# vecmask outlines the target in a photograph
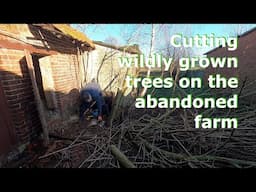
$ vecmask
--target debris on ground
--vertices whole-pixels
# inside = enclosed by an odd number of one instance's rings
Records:
[[[178,168],[182,167],[199,168],[208,168],[231,167],[243,168],[256,167],[255,155],[256,151],[256,104],[248,101],[248,93],[252,93],[249,97],[255,96],[255,93],[246,91],[246,95],[241,94],[239,102],[239,109],[233,110],[223,110],[211,109],[203,111],[209,116],[219,116],[223,117],[232,116],[237,117],[239,121],[239,128],[233,129],[194,129],[194,118],[198,113],[204,112],[192,109],[139,109],[130,108],[125,118],[120,119],[113,121],[112,127],[100,126],[94,123],[91,127],[87,127],[82,123],[74,120],[64,132],[55,132],[50,134],[50,144],[47,149],[43,148],[40,144],[32,144],[24,151],[23,155],[24,159],[20,159],[18,167],[77,168],[113,168],[126,167],[149,168],[159,167],[162,168]]]

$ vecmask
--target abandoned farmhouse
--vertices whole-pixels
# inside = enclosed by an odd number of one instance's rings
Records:
[[[238,37],[238,48],[232,52],[226,47],[218,47],[206,53],[205,57],[238,57],[238,68],[206,68],[192,69],[182,71],[176,64],[170,62],[164,73],[163,69],[149,71],[148,68],[119,67],[118,57],[136,57],[142,53],[138,44],[119,46],[104,42],[92,40],[82,32],[75,29],[69,24],[0,24],[0,167],[4,167],[7,163],[14,162],[13,167],[20,167],[14,161],[22,159],[25,150],[32,155],[29,162],[26,157],[22,160],[27,163],[38,161],[41,167],[120,167],[124,156],[120,151],[126,154],[135,164],[126,159],[126,167],[177,167],[181,164],[185,167],[221,167],[237,165],[255,166],[255,149],[253,149],[255,138],[251,139],[251,135],[255,134],[255,93],[256,27]],[[205,83],[210,74],[219,74],[226,77],[237,77],[239,81],[239,89],[231,90],[231,94],[238,94],[240,110],[220,111],[213,111],[209,110],[204,113],[209,116],[219,115],[227,116],[231,114],[238,118],[240,123],[235,134],[228,132],[211,132],[203,135],[200,129],[193,129],[193,118],[199,114],[199,109],[192,108],[186,109],[175,109],[168,110],[157,108],[150,110],[146,108],[135,110],[134,101],[140,90],[133,86],[129,87],[125,84],[126,75],[144,77],[151,71],[151,76],[172,77],[178,78],[183,75],[188,77],[201,76]],[[102,131],[102,135],[88,131],[88,135],[84,136],[79,119],[80,94],[83,87],[93,80],[97,82],[113,105],[113,109],[110,116],[118,114],[115,126],[108,127]],[[161,88],[149,90],[156,95]],[[188,96],[191,90],[185,90],[181,93]],[[168,89],[168,94],[181,94]],[[43,143],[42,148],[38,149],[39,143],[39,139]],[[213,95],[207,90],[203,94]],[[62,163],[68,158],[68,164]],[[120,161],[116,156],[122,157]],[[244,152],[244,157],[239,153]],[[112,154],[117,154],[114,159]],[[216,94],[217,90],[211,90]]]
[[[114,93],[122,86],[121,81],[125,74],[123,71],[119,71],[115,57],[124,54],[134,54],[139,52],[138,47],[118,47],[99,42],[94,42],[87,37],[81,32],[74,29],[69,25],[65,24],[0,24],[0,115],[0,132],[0,151],[1,157],[5,158],[7,153],[14,150],[18,153],[23,150],[33,139],[38,137],[42,132],[42,126],[47,127],[49,133],[57,127],[65,127],[65,122],[69,120],[77,113],[79,103],[79,92],[82,87],[95,77],[103,88]],[[42,107],[38,112],[38,105]],[[111,80],[112,82],[108,87],[108,84]]]

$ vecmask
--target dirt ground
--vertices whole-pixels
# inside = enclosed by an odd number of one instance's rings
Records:
[[[75,167],[85,158],[90,154],[86,152],[86,145],[79,144],[91,138],[95,138],[98,134],[102,134],[104,132],[104,128],[99,126],[94,126],[88,127],[88,122],[73,121],[68,123],[67,128],[63,129],[56,129],[50,133],[50,143],[47,148],[43,146],[43,140],[39,139],[29,144],[23,152],[19,155],[18,160],[15,160],[7,164],[6,167],[10,168],[14,167],[25,168],[42,168],[71,167]]]

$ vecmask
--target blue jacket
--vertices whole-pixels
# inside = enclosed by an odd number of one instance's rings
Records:
[[[104,104],[104,100],[102,94],[101,88],[100,87],[97,83],[93,82],[89,83],[81,90],[81,95],[82,95],[86,92],[88,92],[92,97],[93,101],[96,101],[96,105],[100,116],[101,114],[102,116],[102,107]]]

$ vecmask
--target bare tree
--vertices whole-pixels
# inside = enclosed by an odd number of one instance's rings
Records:
[[[97,72],[97,74],[96,79],[97,77],[97,82],[99,82],[99,78],[100,72],[103,66],[106,62],[107,61],[116,54],[118,53],[118,51],[113,49],[108,50],[107,48],[104,53],[102,58],[101,58],[99,66]]]
[[[104,41],[104,42],[114,46],[120,46],[119,40],[115,37],[111,36],[107,37]]]
[[[150,42],[149,53],[149,57],[151,57],[151,53],[152,54],[154,50],[155,36],[156,27],[153,23],[151,26],[151,35]],[[147,88],[145,87],[144,87],[140,94],[138,95],[142,97],[146,94],[147,91]],[[151,72],[151,70],[152,69],[148,68],[147,73],[147,77],[149,77]]]
[[[180,72],[178,62],[181,57],[189,57],[193,55],[193,50],[192,48],[178,47],[180,48],[173,47],[170,43],[170,38],[173,34],[182,32],[184,34],[188,35],[188,36],[192,34],[191,29],[191,25],[182,25],[164,24],[159,27],[159,32],[157,36],[159,38],[156,44],[157,44],[161,45],[157,47],[157,51],[166,57],[172,57],[173,59],[172,63],[170,66],[169,72],[170,76],[174,77],[175,83],[177,80]]]

